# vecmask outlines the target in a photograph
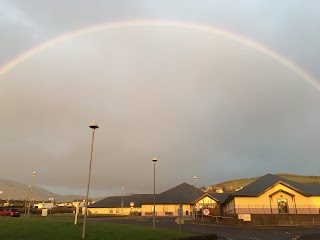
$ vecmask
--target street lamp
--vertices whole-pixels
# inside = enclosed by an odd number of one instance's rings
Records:
[[[50,214],[52,214],[53,202],[54,199],[53,198],[49,198],[50,203],[52,203],[50,207],[50,208],[49,212],[50,210]]]
[[[27,212],[28,206],[30,199],[29,201],[30,197],[30,193],[31,185],[28,185],[28,192],[27,199],[25,205],[25,216],[27,216]]]
[[[93,149],[94,137],[95,129],[99,128],[96,122],[92,122],[89,126],[92,130],[92,138],[90,154],[89,172],[88,175],[87,190],[86,195],[85,206],[83,226],[82,237],[82,239],[85,239],[86,221],[87,215],[87,207],[88,203],[89,189],[90,181],[91,169],[92,163]]]
[[[193,177],[194,181],[194,186],[195,194],[194,192],[195,196],[195,201],[196,199],[196,183],[197,177],[195,176]],[[194,213],[195,219],[197,214],[196,204],[195,202],[195,206],[194,211],[195,209]]]
[[[156,215],[155,206],[156,197],[155,192],[155,175],[156,171],[155,173],[155,168],[157,160],[158,159],[154,157],[152,160],[154,163],[154,197],[153,212],[153,228],[155,228],[155,222],[156,218],[155,213]]]
[[[123,205],[124,207],[123,198],[123,193],[124,187],[122,187],[122,194],[121,207],[121,216],[123,216]]]
[[[31,203],[30,198],[32,198],[32,192],[35,180],[35,175],[36,177],[37,172],[33,171],[32,173],[33,177],[32,179],[32,183],[31,187],[29,184],[29,189],[28,200],[29,202],[28,207],[27,218],[29,218],[30,208]]]
[[[196,198],[196,183],[197,177],[195,176],[193,177],[194,181],[194,185],[195,195],[195,200]]]

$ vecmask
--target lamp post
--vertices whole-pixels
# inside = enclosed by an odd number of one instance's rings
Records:
[[[32,175],[33,175],[32,181],[32,185],[30,186],[29,184],[29,188],[28,201],[29,202],[28,205],[27,218],[29,218],[30,208],[31,202],[30,198],[32,198],[32,192],[35,180],[35,175],[36,177],[37,172],[33,171]]]
[[[194,185],[195,195],[195,200],[196,198],[196,183],[197,177],[195,176],[193,177],[194,181]]]
[[[194,187],[195,193],[194,191],[195,197],[195,201],[196,199],[196,183],[197,177],[195,176],[193,177],[194,181]],[[195,209],[194,213],[195,219],[197,214],[196,204],[195,202],[195,206],[194,211]]]
[[[122,187],[122,193],[121,206],[121,216],[123,216],[123,205],[124,207],[123,198],[123,193],[124,187]]]
[[[156,196],[155,193],[155,175],[156,171],[155,173],[155,168],[157,160],[158,159],[154,157],[152,160],[154,163],[154,197],[153,212],[153,228],[155,228],[156,217],[155,214],[156,214],[155,207]]]
[[[52,203],[51,206],[50,211],[49,209],[50,213],[51,214],[52,214],[53,202],[54,199],[53,198],[49,198],[50,203]]]
[[[92,130],[92,138],[90,154],[89,172],[88,175],[87,188],[85,204],[84,218],[83,223],[82,239],[85,239],[86,221],[87,217],[87,209],[88,201],[89,191],[90,179],[91,171],[92,161],[93,151],[94,137],[95,129],[99,128],[96,122],[92,122],[89,126]]]
[[[28,192],[27,199],[25,205],[25,216],[27,216],[27,212],[30,196],[30,191],[31,185],[28,185]]]

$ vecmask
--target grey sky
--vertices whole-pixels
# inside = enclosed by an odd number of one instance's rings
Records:
[[[92,121],[97,121],[100,127],[96,132],[91,188],[91,196],[119,194],[123,185],[127,192],[146,193],[152,192],[153,170],[152,157],[157,155],[157,192],[184,182],[192,183],[194,174],[198,177],[198,185],[209,185],[228,179],[250,177],[270,173],[284,172],[313,175],[320,175],[317,166],[319,152],[320,93],[310,86],[299,76],[280,63],[252,48],[215,34],[196,30],[178,28],[171,26],[146,28],[136,26],[95,32],[72,38],[42,51],[0,76],[0,97],[1,119],[0,158],[2,163],[1,178],[30,184],[33,169],[38,172],[36,183],[54,192],[84,194],[88,168],[91,134],[88,124]],[[18,55],[55,37],[90,26],[116,21],[139,20],[171,20],[210,25],[241,35],[258,42],[290,59],[315,77],[320,80],[319,57],[320,27],[319,1],[177,1],[30,1],[0,0],[0,65],[10,62]]]

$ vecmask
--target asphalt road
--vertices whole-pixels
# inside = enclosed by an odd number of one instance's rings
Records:
[[[218,235],[218,239],[235,240],[316,240],[314,239],[320,240],[320,228],[312,227],[308,228],[304,227],[242,227],[210,225],[202,222],[199,223],[187,222],[182,225],[182,231],[185,231],[200,234],[209,234],[213,233]],[[101,217],[88,220],[90,221],[99,221],[117,223],[139,225],[144,226],[148,226],[152,227],[152,218],[134,217]],[[170,218],[158,218],[156,222],[156,228],[163,228],[179,230],[179,225],[176,224],[175,219],[177,219],[172,217]]]

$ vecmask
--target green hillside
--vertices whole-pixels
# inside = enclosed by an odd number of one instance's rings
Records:
[[[261,177],[261,176],[258,177],[248,178],[231,180],[217,184],[211,186],[211,191],[213,191],[213,192],[217,189],[221,189],[225,192],[233,192],[237,189],[244,187]],[[320,184],[320,176],[307,176],[294,174],[280,173],[278,174],[274,174],[280,177],[286,178],[286,179],[301,183],[308,183],[312,184],[316,183]]]

